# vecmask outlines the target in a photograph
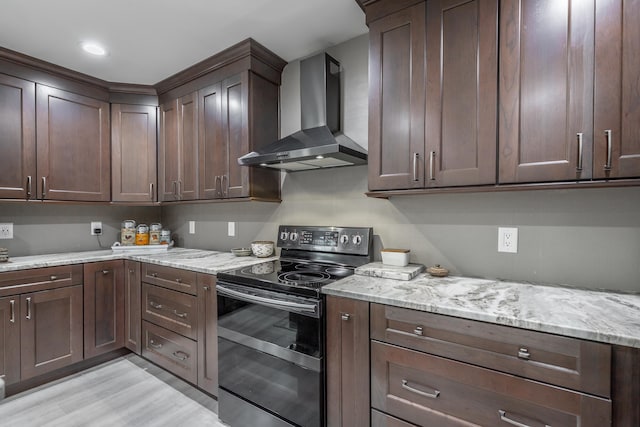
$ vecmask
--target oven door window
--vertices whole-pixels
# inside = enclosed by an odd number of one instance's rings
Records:
[[[300,426],[319,426],[322,420],[323,375],[322,358],[322,326],[320,301],[305,299],[219,282],[218,292],[219,385],[230,392]]]

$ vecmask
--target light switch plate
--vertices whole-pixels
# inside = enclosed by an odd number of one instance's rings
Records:
[[[234,222],[228,222],[228,236],[230,237],[234,237],[236,234],[236,223]]]
[[[13,223],[0,223],[0,239],[13,239]]]
[[[190,221],[188,222],[189,230],[189,234],[195,234],[195,221]]]

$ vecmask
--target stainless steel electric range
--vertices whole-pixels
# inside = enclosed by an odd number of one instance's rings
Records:
[[[372,261],[372,228],[348,227],[279,226],[277,245],[281,250],[280,259],[222,273],[217,274],[219,366],[219,419],[232,427],[258,426],[263,427],[319,427],[325,424],[325,334],[324,301],[320,287],[353,274],[355,268]]]

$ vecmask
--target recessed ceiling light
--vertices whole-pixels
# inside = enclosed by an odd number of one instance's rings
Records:
[[[103,47],[95,43],[91,42],[85,42],[83,43],[82,44],[82,48],[85,52],[98,56],[105,56],[107,52],[106,51]]]

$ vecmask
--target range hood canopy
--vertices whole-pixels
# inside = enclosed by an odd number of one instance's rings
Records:
[[[322,53],[301,61],[300,66],[301,119],[302,130],[238,158],[239,165],[266,167],[294,171],[367,164],[367,151],[340,131],[340,63],[326,53]]]

